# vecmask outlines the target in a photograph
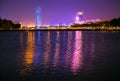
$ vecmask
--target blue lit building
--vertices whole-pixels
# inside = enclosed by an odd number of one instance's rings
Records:
[[[37,8],[36,11],[36,27],[38,28],[42,25],[41,20],[41,12],[40,8]]]

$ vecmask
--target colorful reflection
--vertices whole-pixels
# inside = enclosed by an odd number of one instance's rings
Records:
[[[75,74],[77,74],[79,68],[80,70],[82,63],[82,38],[81,31],[76,31],[75,36],[74,49],[73,57],[72,58],[71,71]]]
[[[24,66],[22,70],[20,71],[21,75],[31,74],[30,73],[32,69],[32,67],[35,51],[34,53],[35,49],[35,37],[34,32],[28,32],[27,41],[24,55],[24,59],[23,64]]]
[[[57,66],[60,56],[59,57],[60,51],[60,35],[59,31],[57,31],[56,42],[55,46],[56,50],[55,48],[55,53],[53,61],[53,66],[56,67],[57,67]]]
[[[50,46],[51,48],[50,39],[50,31],[48,31],[47,34],[47,39],[44,41],[46,41],[44,45],[45,45],[45,49],[44,53],[43,57],[44,55],[44,66],[45,64],[47,69],[49,62],[50,58],[49,60],[50,56],[50,48],[51,50]]]
[[[68,37],[67,44],[66,57],[65,55],[66,59],[65,61],[66,63],[66,67],[68,67],[70,63],[70,56],[72,52],[71,48],[72,50],[71,43],[71,31],[68,32]]]

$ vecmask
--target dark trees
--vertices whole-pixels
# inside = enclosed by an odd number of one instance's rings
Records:
[[[120,18],[116,19],[117,18],[113,19],[110,21],[110,25],[116,27],[116,26],[120,26]]]
[[[3,19],[3,21],[0,17],[0,29],[6,29],[4,30],[15,29],[19,29],[21,25],[18,23],[19,24],[15,24],[10,20]]]

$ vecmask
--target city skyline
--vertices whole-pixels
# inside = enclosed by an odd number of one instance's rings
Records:
[[[9,19],[15,22],[21,22],[23,26],[24,25],[34,24],[35,26],[36,20],[36,11],[35,11],[38,6],[41,8],[42,22],[42,24],[48,24],[53,25],[58,24],[62,24],[67,23],[65,24],[73,23],[75,21],[76,13],[77,12],[81,11],[84,12],[83,17],[83,19],[94,19],[101,18],[105,20],[109,20],[113,18],[117,18],[120,17],[120,13],[119,6],[120,0],[90,0],[92,1],[86,0],[63,0],[65,1],[55,0],[48,1],[46,0],[36,0],[32,1],[28,0],[1,0],[0,3],[0,17],[3,19]]]

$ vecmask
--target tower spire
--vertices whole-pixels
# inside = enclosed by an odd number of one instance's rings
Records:
[[[37,7],[36,10],[36,26],[38,29],[41,25],[41,11],[39,7]]]

